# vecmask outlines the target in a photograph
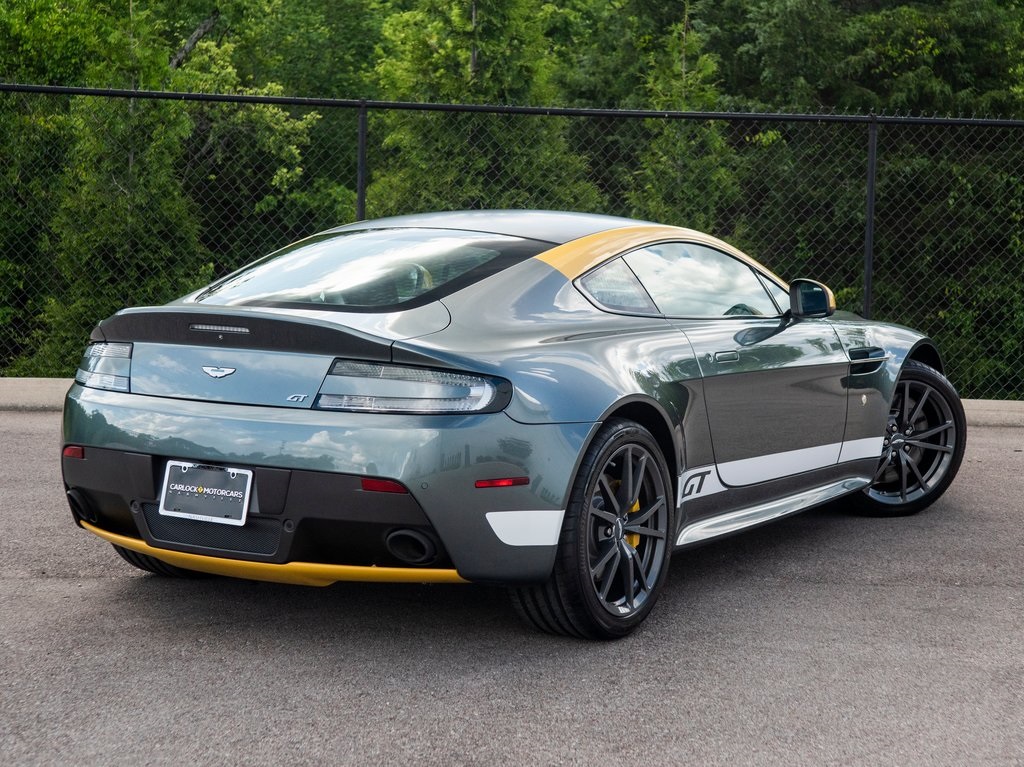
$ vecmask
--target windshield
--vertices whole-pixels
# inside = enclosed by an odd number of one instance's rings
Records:
[[[460,230],[401,228],[330,233],[314,236],[272,254],[211,285],[195,299],[202,303],[225,305],[290,306],[355,311],[386,311],[409,308],[430,302],[548,249],[549,243],[508,236]]]

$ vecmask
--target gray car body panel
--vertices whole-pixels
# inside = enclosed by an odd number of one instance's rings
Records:
[[[133,452],[231,466],[266,466],[288,469],[386,477],[401,482],[417,500],[446,545],[459,572],[470,581],[511,581],[543,578],[553,562],[555,546],[507,546],[500,541],[484,516],[490,511],[545,510],[560,512],[565,508],[569,476],[595,424],[519,424],[503,413],[460,416],[403,416],[342,413],[150,397],[84,388],[75,384],[68,393],[63,422],[65,441]],[[480,490],[474,487],[475,478],[529,475],[534,480],[526,486]]]
[[[100,325],[95,339],[126,340],[150,320],[177,323],[173,344],[156,332],[138,344],[131,395],[72,386],[65,408],[64,442],[226,465],[262,466],[390,478],[407,487],[442,539],[458,572],[468,580],[506,582],[543,581],[555,560],[557,537],[525,545],[501,539],[490,514],[532,512],[562,516],[580,463],[602,423],[615,415],[640,420],[659,435],[674,481],[679,545],[689,545],[769,520],[866,485],[878,458],[871,445],[881,441],[895,384],[904,361],[920,350],[937,359],[932,343],[917,331],[839,314],[827,319],[741,318],[694,319],[614,314],[599,309],[574,286],[573,277],[534,257],[423,307],[384,314],[194,304],[193,295],[165,307],[126,310]],[[460,416],[408,416],[317,411],[310,406],[334,358],[347,356],[496,376],[512,382],[513,396],[503,412]],[[563,243],[642,222],[588,215],[499,211],[420,215],[353,224],[333,231],[393,226],[465,228]],[[252,351],[208,331],[193,337],[190,324],[235,322],[287,323],[290,338],[316,332],[317,342],[294,352],[254,338]],[[476,479],[529,476],[529,485],[478,490]],[[203,366],[238,369],[220,381],[202,375]],[[168,360],[187,366],[189,372],[165,380]]]

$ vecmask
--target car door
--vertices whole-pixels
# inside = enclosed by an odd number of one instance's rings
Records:
[[[696,354],[702,374],[713,449],[719,477],[726,486],[746,486],[790,476],[836,464],[840,459],[848,399],[844,383],[850,363],[836,332],[826,319],[790,319],[779,305],[785,292],[744,260],[701,243],[671,242],[648,246],[623,256],[664,314],[687,336]]]

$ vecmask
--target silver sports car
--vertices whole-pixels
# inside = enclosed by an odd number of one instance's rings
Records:
[[[837,312],[830,289],[806,278],[786,283],[732,246],[697,231],[608,216],[536,211],[474,211],[415,215],[355,223],[304,239],[166,306],[125,309],[98,325],[84,354],[64,412],[63,476],[74,519],[138,568],[171,577],[206,573],[317,586],[344,580],[495,583],[507,585],[520,614],[540,630],[588,638],[623,637],[647,617],[657,598],[674,552],[846,496],[874,515],[912,514],[936,500],[955,478],[965,447],[964,411],[932,341],[913,330]]]

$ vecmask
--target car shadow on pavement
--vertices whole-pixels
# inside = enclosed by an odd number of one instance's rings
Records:
[[[522,625],[501,587],[477,585],[340,583],[322,589],[215,577],[192,580],[176,580],[141,574],[116,581],[117,599],[130,604],[134,620],[152,622],[155,628],[172,622],[177,629],[227,637],[250,636],[272,637],[279,645],[298,645],[322,635],[344,644],[389,642],[395,652],[408,642],[445,643],[457,634],[460,645],[513,641],[542,644],[571,641],[539,634]],[[677,633],[693,626],[692,616],[701,614],[703,600],[747,589],[752,582],[841,579],[857,558],[885,546],[890,520],[866,520],[846,514],[841,507],[830,506],[697,548],[676,553],[656,611],[637,635],[665,631]]]

